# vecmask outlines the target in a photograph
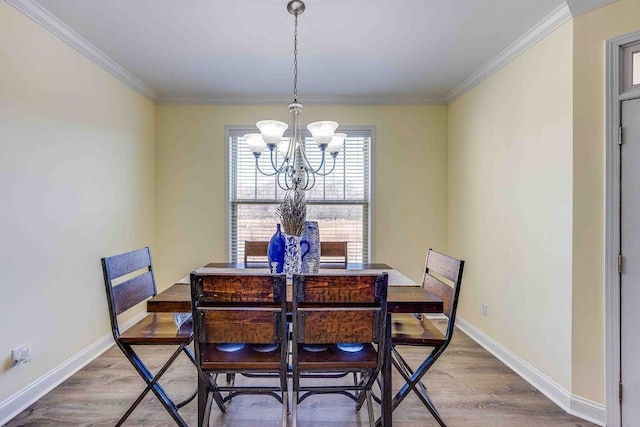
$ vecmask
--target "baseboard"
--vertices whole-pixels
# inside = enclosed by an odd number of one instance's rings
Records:
[[[461,317],[456,317],[456,326],[498,359],[568,413],[585,420],[601,426],[605,426],[606,410],[604,405],[573,395],[567,390],[484,333]]]
[[[42,376],[15,394],[6,399],[0,403],[0,425],[3,425],[82,368],[99,356],[114,344],[113,335],[109,333],[98,340],[57,367]],[[143,312],[135,316],[120,326],[123,331],[140,320],[148,313]]]

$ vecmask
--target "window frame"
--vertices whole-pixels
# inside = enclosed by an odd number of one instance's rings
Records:
[[[373,251],[375,247],[375,239],[373,231],[375,228],[375,202],[374,198],[375,190],[375,150],[376,130],[374,125],[341,125],[337,131],[348,134],[368,133],[369,143],[368,187],[368,208],[367,210],[368,222],[365,230],[367,243],[366,244],[367,258],[362,260],[365,263],[371,263],[373,258]],[[224,138],[225,168],[225,239],[227,258],[228,262],[240,262],[240,260],[233,261],[232,228],[232,220],[231,179],[230,175],[231,165],[231,149],[229,141],[233,133],[234,134],[240,133],[244,134],[257,132],[255,126],[251,125],[225,125]],[[323,204],[321,203],[311,202],[310,204]]]
[[[626,95],[625,99],[632,97],[637,97],[640,92],[640,83],[634,84],[633,85],[634,62],[633,58],[635,54],[640,54],[640,42],[635,42],[625,45],[622,49],[622,54],[620,72],[620,77],[622,84],[622,90],[621,95]],[[635,71],[640,74],[640,69]]]

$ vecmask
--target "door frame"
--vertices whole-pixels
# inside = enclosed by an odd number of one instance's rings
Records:
[[[620,275],[618,271],[618,257],[620,245],[620,163],[619,131],[621,123],[621,101],[640,97],[640,90],[634,89],[625,91],[621,63],[623,56],[623,48],[628,45],[640,41],[640,31],[608,40],[606,44],[606,176],[605,197],[606,201],[605,214],[605,371],[606,393],[606,426],[617,427],[621,425],[621,407],[619,389],[621,370],[621,334],[620,321],[621,311],[620,288]]]

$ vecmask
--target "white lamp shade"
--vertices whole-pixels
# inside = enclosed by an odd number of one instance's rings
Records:
[[[329,153],[334,153],[339,152],[342,148],[344,144],[344,141],[347,136],[347,134],[341,133],[335,133],[331,141],[328,145],[326,149]]]
[[[326,145],[332,140],[335,130],[338,126],[338,122],[328,121],[320,121],[308,124],[307,128],[311,133],[315,141],[318,146]]]
[[[250,150],[254,153],[261,153],[266,149],[266,144],[263,139],[261,134],[257,133],[250,133],[252,134],[247,134],[243,136]]]
[[[278,145],[278,150],[283,157],[286,157],[289,147],[290,141],[288,140],[284,141],[281,141]]]
[[[289,127],[286,123],[278,121],[272,120],[264,120],[256,123],[256,125],[259,129],[263,139],[267,144],[278,145],[285,131]]]

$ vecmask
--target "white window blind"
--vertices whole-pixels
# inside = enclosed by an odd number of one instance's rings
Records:
[[[348,262],[368,262],[370,192],[370,152],[372,136],[371,130],[342,130],[347,136],[343,147],[337,158],[334,171],[326,177],[316,176],[315,186],[306,192],[307,206],[307,220],[318,221],[321,241],[348,241]],[[265,176],[256,170],[254,157],[241,135],[256,131],[244,128],[228,129],[229,159],[229,245],[231,262],[244,260],[244,241],[268,241],[274,233],[279,219],[275,213],[286,192],[278,187],[275,176]],[[313,167],[320,165],[321,153],[308,132],[303,131],[306,152]],[[266,172],[272,171],[268,149],[259,158],[261,169]],[[333,160],[327,154],[325,170],[330,170]],[[282,160],[277,152],[276,164]],[[283,139],[289,139],[288,131]]]

